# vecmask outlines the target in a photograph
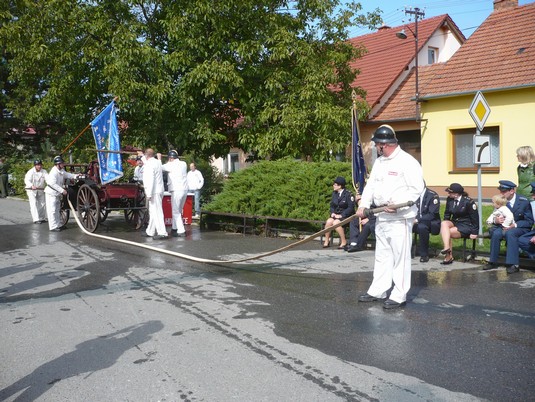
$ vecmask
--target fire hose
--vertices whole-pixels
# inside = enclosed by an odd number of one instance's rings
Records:
[[[244,262],[252,260],[259,259],[289,250],[298,246],[309,242],[316,238],[325,234],[339,227],[347,224],[358,217],[356,214],[352,215],[336,224],[315,233],[308,237],[272,251],[267,252],[244,258],[231,260],[214,260],[191,256],[173,251],[152,246],[146,244],[108,236],[92,233],[86,230],[81,223],[77,214],[70,200],[68,200],[69,204],[79,228],[87,235],[105,240],[143,248],[161,253],[196,262],[211,263],[223,263],[227,264]],[[396,204],[370,209],[365,209],[363,214],[367,217],[383,212],[387,209],[397,209],[414,205],[414,201],[409,201],[404,203]]]

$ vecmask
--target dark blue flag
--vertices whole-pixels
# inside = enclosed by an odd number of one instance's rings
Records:
[[[358,194],[362,194],[365,184],[367,172],[363,154],[362,148],[359,137],[358,119],[357,112],[356,108],[352,108],[352,174],[353,182]]]
[[[123,176],[120,149],[120,144],[119,133],[116,116],[116,110],[115,101],[112,101],[91,123],[91,125],[95,140],[100,171],[101,184],[105,184],[111,182]]]

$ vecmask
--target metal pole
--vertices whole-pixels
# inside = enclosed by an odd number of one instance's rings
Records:
[[[482,234],[482,193],[481,195],[482,189],[482,175],[481,164],[478,164],[477,178],[478,186],[478,211],[479,225],[479,229],[478,233],[480,237]],[[483,240],[481,236],[480,238],[479,236],[478,243],[481,247],[483,244]],[[481,133],[479,129],[480,128],[476,128],[476,135],[480,135]]]
[[[425,15],[424,11],[417,7],[416,6],[413,10],[409,9],[404,10],[406,14],[414,15],[415,21],[415,32],[413,33],[415,40],[415,95],[416,107],[415,105],[416,113],[416,121],[419,122],[421,121],[420,116],[419,101],[420,103],[419,94],[419,65],[418,58],[419,48],[418,25],[419,17],[423,18]]]

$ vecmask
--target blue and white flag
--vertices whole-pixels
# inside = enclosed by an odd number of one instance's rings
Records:
[[[115,101],[112,101],[91,123],[93,133],[96,145],[100,172],[101,183],[104,184],[111,182],[123,176],[122,165],[120,150],[120,144],[119,133],[116,116],[116,110]]]
[[[357,112],[356,108],[352,108],[352,175],[353,183],[358,194],[362,194],[365,184],[367,172],[363,154],[362,148],[359,137],[358,119]]]

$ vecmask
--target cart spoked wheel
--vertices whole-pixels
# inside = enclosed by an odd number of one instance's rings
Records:
[[[66,209],[61,209],[60,212],[60,219],[59,226],[60,228],[64,227],[67,223],[69,219],[70,215],[70,210]]]
[[[126,222],[137,230],[142,228],[146,224],[148,220],[148,213],[147,209],[124,209],[124,214]],[[145,207],[145,196],[144,192],[140,191],[135,201],[133,206],[136,208],[142,207],[143,208]]]
[[[67,202],[67,198],[65,195],[62,199],[62,201],[60,209],[60,219],[59,226],[60,228],[65,226],[69,220],[70,215],[70,211],[69,206]]]
[[[77,213],[83,227],[90,232],[94,232],[97,228],[100,220],[101,213],[97,194],[91,187],[85,184],[79,188],[77,198]]]

